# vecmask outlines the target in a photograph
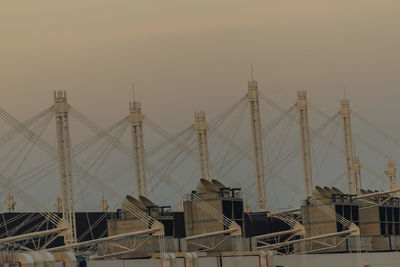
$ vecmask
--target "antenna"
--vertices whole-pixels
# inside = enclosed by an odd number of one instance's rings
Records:
[[[253,78],[253,66],[251,63],[251,81],[255,80]]]
[[[134,83],[133,80],[131,86],[132,84],[132,91],[133,101],[135,101],[135,94],[134,87]]]
[[[346,86],[343,82],[342,88],[343,86],[343,94],[345,100],[346,98]]]

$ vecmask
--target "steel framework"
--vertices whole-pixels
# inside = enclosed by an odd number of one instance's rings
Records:
[[[197,134],[198,150],[198,156],[200,172],[200,177],[209,181],[211,180],[210,175],[210,171],[209,156],[208,147],[207,130],[208,126],[206,121],[205,112],[201,111],[199,112],[195,112],[195,123],[193,127]]]
[[[297,96],[297,105],[299,118],[299,122],[301,142],[302,147],[303,169],[304,175],[305,197],[307,199],[312,197],[313,183],[311,157],[310,135],[309,130],[308,110],[307,105],[307,98],[306,91],[298,91]]]
[[[252,136],[253,143],[254,157],[255,170],[256,178],[257,198],[257,202],[261,210],[266,210],[267,197],[266,194],[266,183],[264,169],[263,149],[262,130],[260,115],[259,99],[259,95],[257,81],[252,80],[248,82],[248,96],[250,111],[250,120]]]
[[[147,184],[146,180],[145,159],[144,143],[143,134],[143,121],[144,117],[141,111],[141,106],[140,102],[134,101],[130,103],[129,107],[130,109],[130,115],[129,115],[131,127],[131,131],[132,145],[135,175],[136,191],[137,197],[143,196],[147,198],[148,196]]]
[[[64,242],[67,244],[76,243],[76,227],[75,216],[74,199],[72,175],[71,146],[68,119],[68,111],[70,106],[67,102],[67,95],[65,91],[54,91],[54,106],[56,114],[57,147],[61,190],[61,196],[63,204],[61,205],[62,211],[62,217],[65,223],[69,228],[64,237]]]

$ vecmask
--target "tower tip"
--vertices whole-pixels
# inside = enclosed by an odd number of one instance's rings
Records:
[[[132,80],[131,84],[132,88],[132,94],[133,98],[132,101],[135,102],[135,92],[134,87],[134,83]]]
[[[346,87],[345,83],[342,84],[343,92],[343,99],[347,99],[346,96]]]

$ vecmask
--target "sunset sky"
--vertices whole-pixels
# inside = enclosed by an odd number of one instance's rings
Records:
[[[397,136],[400,132],[398,120],[400,93],[400,18],[400,2],[396,0],[252,0],[248,1],[222,0],[185,1],[181,0],[155,1],[120,0],[110,1],[96,0],[74,1],[19,1],[3,0],[0,5],[0,106],[21,120],[25,119],[51,105],[53,89],[67,89],[70,104],[105,128],[127,115],[132,93],[131,84],[134,80],[136,99],[141,101],[144,113],[170,132],[177,132],[193,120],[193,111],[204,109],[209,117],[213,117],[236,101],[246,93],[251,63],[254,68],[254,77],[259,83],[260,91],[286,108],[295,103],[297,90],[307,89],[310,102],[331,114],[338,110],[344,87],[353,107],[380,127]]]

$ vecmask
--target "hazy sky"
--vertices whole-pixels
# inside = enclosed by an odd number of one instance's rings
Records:
[[[146,114],[168,127],[168,121],[179,128],[179,122],[185,123],[192,120],[192,111],[203,109],[212,115],[228,106],[245,93],[250,63],[254,65],[256,78],[262,91],[286,105],[293,102],[296,89],[308,89],[310,100],[335,109],[342,94],[342,84],[346,84],[353,104],[367,114],[374,101],[384,105],[380,118],[395,113],[399,95],[400,77],[398,73],[400,65],[399,0],[313,1],[285,0],[235,1],[229,0],[207,1],[102,1],[57,1],[2,1],[0,11],[0,70],[1,106],[22,119],[28,117],[27,113],[39,111],[52,103],[52,90],[59,88],[68,90],[71,103],[92,118],[104,124],[111,123],[127,113],[127,101],[131,96],[131,80],[135,81],[137,98],[141,100]]]
[[[338,0],[334,1],[314,0],[253,0],[249,1],[225,0],[177,1],[96,0],[78,1],[19,1],[3,0],[0,5],[0,106],[22,120],[52,104],[52,90],[65,89],[73,106],[104,127],[111,124],[128,114],[128,101],[132,98],[131,81],[135,82],[136,98],[141,101],[144,113],[171,132],[177,132],[193,120],[193,110],[205,110],[211,118],[226,108],[246,93],[250,64],[254,66],[255,79],[259,81],[260,90],[286,107],[294,103],[297,89],[307,89],[310,101],[331,113],[337,110],[345,85],[353,107],[378,125],[397,136],[400,130],[397,120],[400,109],[398,104],[400,97],[400,33],[400,2],[396,0]]]

